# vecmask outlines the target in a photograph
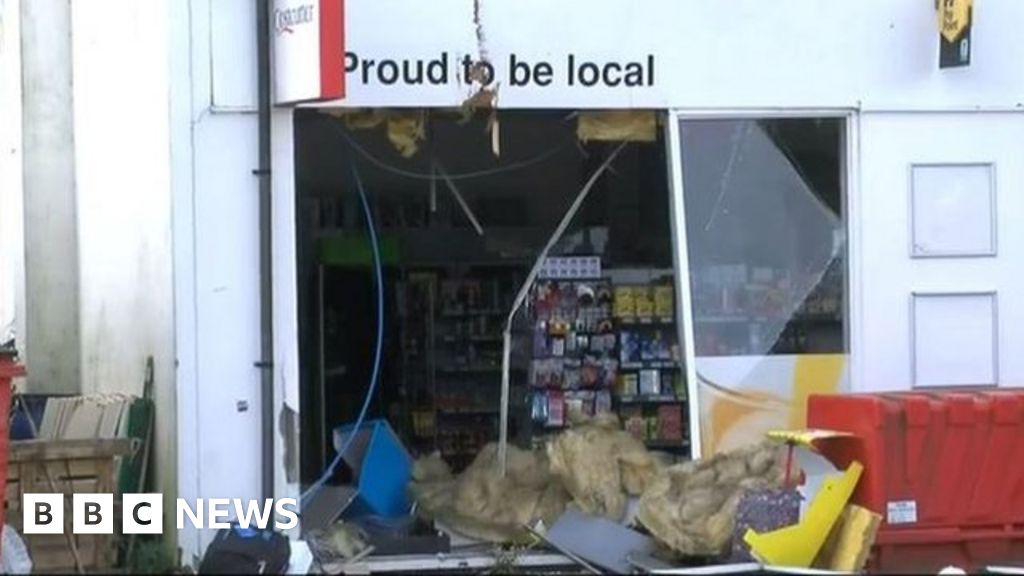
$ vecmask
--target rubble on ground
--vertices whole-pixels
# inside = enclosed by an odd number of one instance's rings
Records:
[[[626,509],[627,496],[639,496],[663,467],[658,458],[648,451],[642,442],[621,429],[618,419],[613,415],[609,418],[597,418],[578,427],[567,430],[548,443],[547,448],[552,473],[561,479],[576,504],[584,513],[617,521],[622,519]]]
[[[657,539],[676,553],[683,556],[718,556],[727,552],[731,543],[739,500],[749,490],[779,489],[783,486],[785,474],[785,447],[777,443],[766,441],[748,447],[701,460],[687,462],[667,468],[648,488],[641,497],[637,519]]]
[[[768,441],[706,459],[668,466],[659,453],[648,451],[644,444],[622,429],[615,415],[584,422],[561,433],[549,441],[545,451],[508,447],[507,476],[500,477],[496,444],[488,444],[464,472],[455,476],[437,453],[416,461],[409,487],[420,517],[440,522],[465,536],[495,543],[519,542],[528,536],[524,527],[540,521],[550,527],[570,504],[589,515],[622,521],[629,496],[639,496],[638,522],[660,543],[680,556],[717,556],[729,552],[739,501],[747,491],[780,488],[784,479],[784,446]]]
[[[507,475],[501,477],[497,463],[497,444],[491,443],[484,447],[470,466],[457,477],[453,477],[447,466],[438,466],[440,455],[432,455],[414,464],[413,479],[410,488],[413,498],[417,501],[419,514],[426,518],[441,521],[464,536],[497,543],[523,540],[528,536],[524,527],[540,521],[550,524],[563,512],[569,499],[560,481],[552,476],[547,458],[543,452],[523,450],[510,446],[508,450]]]

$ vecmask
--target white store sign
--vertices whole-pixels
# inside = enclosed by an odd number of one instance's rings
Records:
[[[1022,43],[1015,29],[999,24],[1024,18],[1024,4],[1011,0],[986,1],[986,20],[979,19],[974,33],[977,50],[972,64],[954,76],[937,67],[938,47],[935,4],[870,0],[854,4],[808,0],[736,0],[732,2],[652,0],[639,4],[631,0],[518,0],[514,2],[449,0],[347,0],[345,7],[345,53],[336,59],[333,69],[345,71],[345,97],[330,106],[361,107],[457,107],[472,99],[485,99],[498,108],[861,108],[932,108],[968,106],[1016,106],[1010,87],[1024,82],[1024,71],[1014,59]],[[278,82],[315,83],[315,69],[307,80],[289,65],[278,64]],[[296,58],[295,66],[308,66],[311,58]],[[307,86],[295,100],[317,93]]]
[[[275,103],[282,104],[336,99],[344,97],[344,75],[338,64],[343,60],[344,30],[343,0],[275,0],[271,21],[273,41],[275,76]]]
[[[760,1],[740,0],[741,8],[724,9],[715,2],[682,3],[675,0],[652,0],[641,7],[628,0],[520,0],[516,2],[467,2],[455,0],[349,0],[346,7],[346,55],[340,64],[346,71],[345,101],[330,104],[351,107],[458,107],[471,98],[486,98],[497,108],[670,108],[694,102],[724,104],[760,100],[763,105],[835,105],[852,102],[860,57],[861,40],[849,28],[849,9],[819,9],[806,14],[817,30],[835,31],[814,36],[814,50],[802,42],[783,42],[778,39],[796,15],[804,15],[809,1],[783,0],[788,9],[766,9]],[[934,16],[925,12],[928,38],[934,45]],[[725,42],[720,31],[732,31]]]

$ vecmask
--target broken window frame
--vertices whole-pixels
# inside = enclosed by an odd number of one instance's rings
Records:
[[[856,367],[854,360],[856,347],[852,325],[857,322],[851,304],[855,299],[856,289],[853,271],[860,253],[855,253],[856,207],[850,193],[856,187],[850,166],[855,165],[855,110],[839,108],[812,108],[796,110],[761,109],[675,109],[667,110],[664,126],[667,149],[666,156],[668,164],[671,222],[676,291],[678,338],[682,345],[683,361],[687,387],[691,457],[699,460],[703,455],[703,439],[695,341],[695,321],[693,305],[684,177],[686,168],[683,161],[681,123],[692,120],[716,120],[831,119],[841,121],[840,143],[840,201],[845,247],[841,312],[843,316],[843,334],[851,381]]]

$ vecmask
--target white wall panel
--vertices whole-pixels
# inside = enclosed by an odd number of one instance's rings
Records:
[[[24,245],[22,171],[22,134],[20,22],[20,0],[0,0],[0,125],[5,127],[0,132],[0,342],[15,334],[19,338],[21,352],[25,352],[24,342],[25,334]]]
[[[195,277],[198,395],[199,497],[259,498],[261,494],[260,479],[260,373],[254,364],[260,357],[258,230],[258,199],[256,179],[252,173],[257,157],[256,119],[254,115],[217,115],[206,116],[195,128],[195,187],[194,191]],[[207,544],[213,534],[205,531],[202,544]]]
[[[856,322],[852,322],[853,389],[860,391],[903,390],[913,387],[915,369],[929,384],[973,379],[951,372],[944,377],[934,371],[949,371],[945,363],[923,368],[921,362],[935,361],[944,350],[948,359],[960,357],[978,378],[985,375],[976,360],[991,356],[983,349],[990,343],[999,362],[993,369],[1000,386],[1022,386],[1024,376],[1024,324],[1024,265],[1024,228],[1016,224],[1024,218],[1024,196],[1014,192],[1024,188],[1024,168],[1018,160],[1024,156],[1024,113],[983,114],[975,113],[917,114],[863,114],[860,124],[860,188],[851,226],[857,227],[859,272],[853,279]],[[999,200],[993,203],[997,251],[993,256],[913,258],[910,250],[913,231],[911,212],[910,169],[914,165],[943,165],[964,164],[994,165],[992,188]],[[985,330],[979,315],[965,315],[951,303],[945,312],[928,309],[916,337],[909,303],[914,293],[998,293],[998,314],[994,316],[993,340],[978,340],[976,332]],[[964,337],[981,348],[962,349]],[[924,357],[915,359],[915,348],[924,349]],[[952,324],[935,324],[944,314]],[[978,195],[983,205],[986,195],[983,189]]]
[[[210,23],[212,103],[215,107],[230,108],[255,109],[257,104],[256,27],[256,2],[249,0],[214,0],[208,4],[211,16]]]
[[[86,393],[122,392],[142,395],[147,356],[155,360],[156,429],[154,446],[157,471],[156,486],[173,505],[176,481],[174,333],[169,124],[170,95],[168,1],[137,2],[133,0],[77,0],[71,3],[75,166],[80,296],[81,364],[81,392]]]

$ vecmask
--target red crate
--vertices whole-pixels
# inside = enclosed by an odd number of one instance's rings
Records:
[[[883,515],[876,548],[881,569],[916,569],[913,564],[926,557],[944,566],[962,561],[989,562],[1008,560],[1004,553],[1019,552],[1024,538],[1024,440],[1024,392],[971,392],[812,396],[808,402],[807,426],[852,433],[857,438],[828,441],[822,448],[823,454],[842,468],[854,459],[864,464],[864,472],[851,501]],[[896,556],[906,556],[907,563],[895,561]]]
[[[0,354],[0,487],[6,486],[8,463],[9,419],[9,414],[11,403],[11,383],[13,378],[25,375],[23,367],[15,363],[9,355]],[[4,514],[6,506],[0,506],[0,531],[4,524]]]
[[[1024,557],[1024,526],[999,529],[963,530],[955,528],[947,528],[886,530],[879,533],[867,567],[869,572],[888,574],[898,573],[937,574],[943,567],[956,566],[972,573],[981,572],[986,566],[1001,565],[1018,565]]]

